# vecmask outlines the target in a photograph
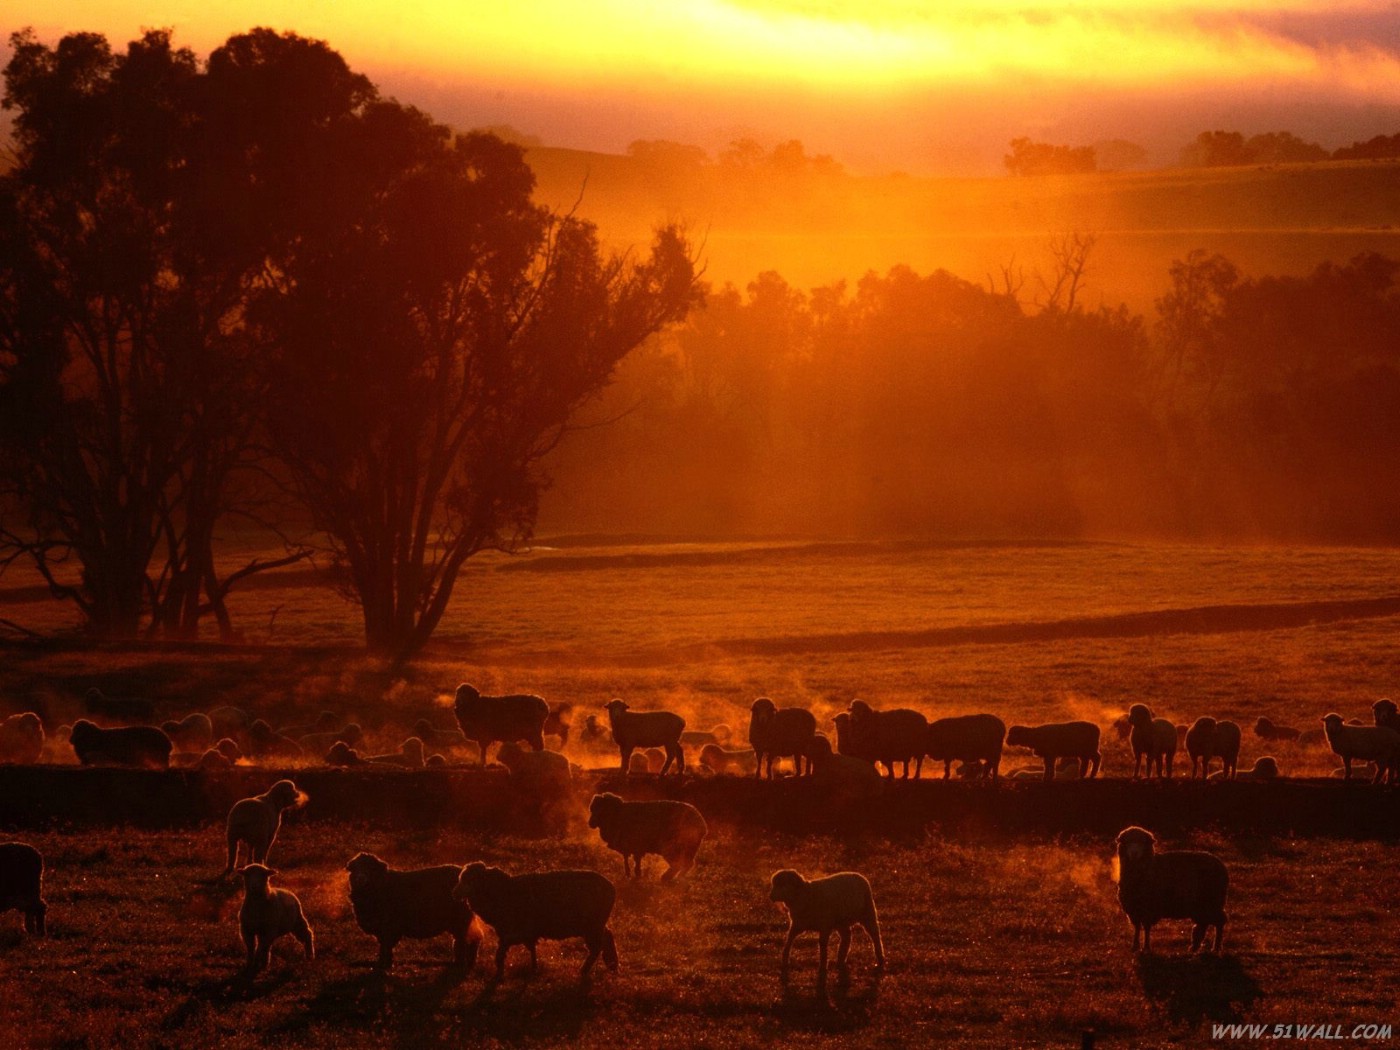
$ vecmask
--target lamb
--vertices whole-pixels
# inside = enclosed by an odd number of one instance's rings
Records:
[[[45,746],[46,738],[42,722],[38,714],[30,711],[8,716],[0,725],[0,763],[33,764],[39,762]]]
[[[1255,734],[1260,738],[1270,741],[1297,741],[1301,735],[1299,730],[1293,727],[1277,725],[1265,716],[1261,716],[1257,719],[1254,729]]]
[[[425,759],[425,747],[423,741],[415,737],[410,737],[400,744],[399,751],[378,755],[365,757],[364,762],[400,766],[406,768],[423,768]]]
[[[376,938],[379,944],[378,968],[385,970],[392,968],[394,947],[404,938],[426,939],[448,934],[453,938],[453,966],[469,971],[475,963],[482,935],[481,925],[475,922],[471,909],[454,895],[460,871],[459,865],[442,865],[412,870],[395,870],[374,854],[361,852],[345,864],[349,876],[350,898],[357,923],[364,932]]]
[[[931,759],[945,762],[944,780],[950,779],[952,761],[983,763],[983,775],[995,781],[998,777],[1006,728],[1001,719],[988,713],[940,718],[930,723],[926,733],[926,755]]]
[[[1272,756],[1261,756],[1255,760],[1254,764],[1249,770],[1235,774],[1234,779],[1241,780],[1256,780],[1261,781],[1278,779],[1280,775],[1277,760]],[[1223,769],[1210,774],[1209,780],[1226,779],[1227,775]]]
[[[885,711],[875,711],[865,701],[856,699],[849,706],[849,731],[853,748],[851,753],[885,765],[888,777],[893,779],[895,762],[903,762],[903,778],[908,780],[911,761],[917,761],[915,779],[919,776],[925,755],[929,723],[920,712],[902,708]]]
[[[686,723],[680,715],[665,711],[632,712],[623,700],[615,698],[605,706],[611,723],[613,737],[620,750],[622,771],[628,771],[631,753],[637,748],[664,747],[666,759],[661,771],[663,775],[673,762],[677,764],[678,772],[685,772],[685,757],[679,741]]]
[[[1073,721],[1066,723],[1053,723],[1032,727],[1013,725],[1007,732],[1006,743],[1011,746],[1027,747],[1045,762],[1044,780],[1054,780],[1056,761],[1064,757],[1078,760],[1080,777],[1096,777],[1101,765],[1101,753],[1099,749],[1100,731],[1098,725],[1085,721]]]
[[[528,694],[495,696],[482,694],[472,685],[464,683],[456,691],[454,709],[460,728],[467,739],[477,742],[480,750],[480,764],[484,768],[489,747],[496,742],[525,740],[537,751],[544,751],[543,728],[549,714],[549,705],[540,697]]]
[[[715,774],[724,774],[728,773],[743,774],[753,771],[756,767],[756,754],[753,749],[727,749],[718,744],[706,744],[700,751],[699,762],[702,767]]]
[[[1192,724],[1186,738],[1186,747],[1192,759],[1192,779],[1196,776],[1199,763],[1201,777],[1206,780],[1210,775],[1210,765],[1213,758],[1220,757],[1226,779],[1235,776],[1241,742],[1241,729],[1234,721],[1223,720],[1218,722],[1209,716],[1199,718]]]
[[[47,905],[42,896],[43,858],[39,851],[29,844],[17,842],[0,843],[0,913],[15,910],[23,913],[25,930],[31,936],[42,938],[46,935],[46,919]]]
[[[1223,862],[1210,853],[1195,851],[1175,851],[1155,852],[1155,837],[1142,827],[1132,826],[1122,831],[1116,839],[1119,876],[1119,901],[1134,928],[1133,951],[1138,951],[1140,937],[1143,951],[1151,952],[1150,938],[1153,925],[1164,918],[1191,919],[1194,923],[1190,952],[1198,951],[1210,926],[1216,927],[1213,951],[1220,953],[1226,919],[1225,906],[1228,884],[1228,872]]]
[[[101,728],[86,719],[80,719],[74,723],[69,737],[70,743],[81,765],[112,765],[156,769],[168,769],[173,744],[161,729],[150,726],[133,726],[107,729]]]
[[[498,941],[494,982],[502,980],[508,951],[513,945],[526,945],[530,951],[532,971],[538,968],[536,949],[538,940],[559,940],[581,937],[590,951],[580,974],[586,982],[600,955],[611,972],[618,971],[618,959],[614,937],[608,925],[616,894],[611,881],[594,871],[550,871],[512,876],[500,869],[475,861],[461,869],[453,896],[466,901],[479,918],[495,931]]]
[[[1400,763],[1400,732],[1384,726],[1352,726],[1344,724],[1341,715],[1330,713],[1321,721],[1331,749],[1343,760],[1344,779],[1351,780],[1351,761],[1358,759],[1375,763],[1376,770],[1371,782],[1379,782],[1388,777],[1395,781]]]
[[[707,833],[706,821],[696,808],[685,802],[662,800],[628,802],[611,792],[593,796],[589,809],[589,827],[597,829],[604,844],[624,857],[624,874],[641,879],[644,855],[651,854],[661,856],[669,866],[661,877],[661,882],[668,882],[694,868],[696,854]],[[630,867],[635,861],[635,875]]]
[[[277,733],[264,719],[255,719],[247,731],[247,749],[250,756],[261,759],[273,757],[288,758],[301,758],[305,753],[303,747],[296,741]]]
[[[263,864],[279,832],[283,811],[304,805],[309,798],[291,780],[279,780],[261,795],[243,799],[234,804],[228,815],[226,833],[228,857],[226,867],[221,877],[227,877],[234,869],[240,843],[246,843],[254,864]]]
[[[558,704],[549,705],[549,712],[543,727],[544,736],[555,736],[559,738],[561,747],[566,747],[573,719],[574,705],[568,702],[562,702]]]
[[[785,869],[772,874],[770,900],[784,906],[789,918],[789,927],[782,954],[781,978],[784,983],[788,981],[790,950],[798,934],[809,931],[818,932],[820,949],[818,976],[818,987],[825,987],[829,936],[835,931],[839,937],[837,968],[846,971],[852,926],[861,925],[873,942],[877,970],[884,970],[885,960],[871,885],[864,875],[854,872],[844,872],[809,881],[793,869]]]
[[[83,702],[84,710],[89,714],[106,721],[130,724],[148,723],[154,721],[156,712],[154,702],[144,699],[108,697],[98,687],[91,687],[85,695]]]
[[[202,752],[210,747],[214,740],[213,725],[208,716],[200,712],[194,712],[179,720],[169,720],[161,724],[161,728],[171,740],[174,745],[182,751],[195,752]]]
[[[276,940],[285,935],[291,935],[301,942],[308,960],[315,958],[314,936],[304,915],[300,901],[290,890],[270,888],[269,880],[277,871],[258,863],[253,863],[241,869],[245,895],[239,914],[240,932],[247,951],[247,960],[243,977],[249,981],[267,967],[270,948]]]
[[[767,778],[773,778],[773,763],[776,758],[792,757],[797,774],[803,773],[803,758],[810,749],[816,730],[816,718],[811,712],[801,708],[778,708],[768,697],[760,697],[752,703],[749,730],[749,740],[756,757],[755,777],[763,774],[765,757],[767,761]]]
[[[823,734],[818,734],[809,755],[813,769],[813,777],[816,782],[838,782],[842,785],[863,788],[872,795],[879,794],[882,777],[872,761],[852,755],[833,753],[829,740]]]
[[[1138,703],[1131,706],[1128,716],[1132,729],[1130,738],[1135,758],[1133,779],[1139,778],[1143,758],[1147,763],[1147,776],[1151,776],[1155,768],[1158,777],[1172,777],[1175,753],[1178,747],[1178,734],[1175,726],[1168,719],[1154,718],[1150,709],[1146,705]]]

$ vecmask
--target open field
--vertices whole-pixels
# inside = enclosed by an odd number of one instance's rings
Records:
[[[891,835],[791,835],[716,818],[698,870],[680,886],[622,885],[614,919],[623,971],[576,987],[577,945],[543,949],[538,977],[514,969],[500,988],[486,990],[484,962],[462,984],[438,980],[448,945],[404,943],[389,981],[372,976],[373,943],[353,926],[341,864],[362,848],[403,866],[480,858],[517,870],[587,865],[622,882],[620,865],[577,820],[562,834],[530,839],[439,819],[398,825],[380,811],[359,822],[316,809],[315,801],[284,829],[272,860],[302,899],[318,935],[319,959],[307,964],[293,945],[248,995],[231,981],[241,962],[232,889],[206,883],[222,859],[218,820],[194,819],[153,830],[76,824],[23,831],[49,858],[50,939],[27,942],[7,915],[0,936],[0,1043],[19,1046],[422,1045],[747,1046],[799,1041],[825,1045],[1077,1046],[1082,1029],[1095,1028],[1101,1047],[1210,1046],[1212,1022],[1394,1024],[1400,931],[1395,838],[1269,835],[1245,824],[1164,831],[1166,845],[1214,849],[1231,865],[1232,889],[1224,957],[1187,959],[1184,924],[1159,928],[1155,956],[1136,959],[1114,893],[1108,835],[1053,832],[950,836],[931,826]],[[52,726],[73,716],[87,687],[154,698],[168,714],[234,702],[283,725],[326,707],[359,719],[387,751],[423,713],[447,723],[450,692],[463,679],[595,708],[612,696],[686,711],[692,725],[746,724],[746,705],[760,693],[828,715],[854,697],[938,713],[989,709],[1010,722],[1088,716],[1103,725],[1139,699],[1177,722],[1208,712],[1246,725],[1243,766],[1266,749],[1247,730],[1259,713],[1309,728],[1329,708],[1360,717],[1400,679],[1398,551],[1081,544],[623,544],[559,539],[518,558],[481,559],[431,651],[397,677],[355,651],[355,612],[305,572],[280,573],[234,596],[247,647],[7,644],[0,663],[3,709],[38,707]],[[783,919],[767,898],[767,875],[787,865],[809,873],[855,868],[872,877],[885,931],[890,970],[876,980],[867,943],[857,935],[850,986],[815,995],[815,944],[799,941],[795,979],[786,994],[776,978]],[[23,578],[5,577],[0,617],[46,631],[63,623]],[[1333,763],[1326,751],[1271,747],[1288,774],[1325,776]],[[1391,790],[1336,785],[1334,801],[1395,809]],[[1123,776],[1131,761],[1106,733],[1105,775]],[[1056,784],[1006,787],[1013,799],[1056,790]],[[9,827],[24,801],[9,791],[0,818]],[[1158,792],[1143,784],[1067,786]],[[573,751],[587,767],[610,759]]]

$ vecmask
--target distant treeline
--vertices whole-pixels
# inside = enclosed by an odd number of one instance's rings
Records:
[[[1378,136],[1330,152],[1319,144],[1306,141],[1287,131],[1268,132],[1247,137],[1239,131],[1212,130],[1202,132],[1180,150],[1179,162],[1182,167],[1218,167],[1286,163],[1304,163],[1330,160],[1389,159],[1400,157],[1400,134]],[[1098,170],[1110,171],[1143,167],[1147,158],[1147,151],[1134,143],[1115,141],[1075,147],[1036,142],[1028,138],[1017,138],[1010,143],[1011,151],[1002,161],[1011,175],[1079,174]]]
[[[741,289],[717,289],[681,329],[631,355],[595,413],[616,423],[577,435],[557,455],[547,516],[551,525],[722,533],[1121,535],[1369,541],[1400,540],[1400,263],[1374,254],[1319,267],[1307,276],[1248,277],[1222,256],[1196,252],[1170,267],[1170,288],[1148,318],[1119,309],[1084,309],[1074,296],[1092,240],[1065,241],[1059,272],[1038,283],[1040,304],[1029,304],[1021,275],[1003,272],[997,287],[981,287],[944,271],[922,276],[906,268],[804,293],[768,272]]]

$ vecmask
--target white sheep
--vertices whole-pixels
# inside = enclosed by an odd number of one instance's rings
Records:
[[[270,888],[269,880],[277,871],[255,862],[241,869],[245,894],[239,914],[239,929],[248,955],[244,975],[249,981],[266,967],[271,946],[279,937],[293,935],[303,945],[307,959],[315,959],[314,937],[299,900],[290,890]]]
[[[818,985],[825,986],[829,936],[835,931],[839,937],[837,968],[846,971],[852,926],[861,925],[873,942],[877,970],[884,970],[885,962],[876,909],[870,884],[866,877],[856,872],[845,872],[809,881],[793,869],[785,869],[772,874],[770,900],[783,906],[789,916],[789,927],[782,954],[781,977],[785,984],[788,978],[790,953],[793,942],[799,934],[810,931],[818,933],[820,946]]]
[[[307,797],[291,780],[279,780],[261,795],[243,799],[235,803],[228,814],[226,832],[228,857],[226,867],[221,877],[226,877],[234,870],[240,845],[246,843],[253,862],[259,865],[265,861],[280,828],[283,811],[306,804]]]
[[[1164,918],[1191,919],[1194,924],[1190,951],[1198,951],[1210,926],[1216,927],[1214,952],[1220,951],[1226,919],[1225,906],[1228,887],[1228,872],[1223,862],[1211,854],[1198,851],[1155,851],[1155,837],[1142,827],[1132,826],[1121,831],[1116,840],[1120,905],[1134,926],[1133,950],[1149,951],[1152,926]]]
[[[597,829],[605,845],[624,856],[624,875],[633,874],[628,863],[635,863],[635,878],[641,878],[643,857],[648,854],[659,855],[669,864],[660,881],[667,882],[693,869],[697,852],[707,833],[707,825],[699,811],[687,803],[669,800],[626,801],[612,792],[594,795],[589,808],[589,827]]]
[[[1321,720],[1331,750],[1343,760],[1344,779],[1350,780],[1352,761],[1358,759],[1375,763],[1376,769],[1372,782],[1380,782],[1388,777],[1394,781],[1400,761],[1400,733],[1386,726],[1354,726],[1345,724],[1340,714],[1330,713]]]
[[[673,762],[677,764],[678,772],[684,772],[685,760],[680,738],[685,726],[684,718],[674,713],[666,711],[632,712],[623,700],[614,697],[606,706],[614,740],[620,749],[622,771],[628,771],[632,752],[638,748],[660,747],[664,749],[666,757],[660,773],[665,774]]]

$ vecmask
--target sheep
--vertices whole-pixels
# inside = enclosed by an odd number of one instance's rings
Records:
[[[161,729],[150,726],[135,726],[107,729],[101,728],[86,719],[78,719],[70,732],[69,741],[81,764],[129,766],[153,769],[168,769],[173,744]]]
[[[1209,767],[1213,758],[1219,757],[1222,761],[1223,779],[1232,778],[1236,773],[1242,734],[1240,728],[1235,722],[1227,720],[1217,721],[1207,716],[1196,719],[1187,734],[1186,747],[1192,759],[1192,779],[1196,776],[1199,762],[1201,778],[1206,779],[1211,776]]]
[[[234,761],[229,759],[225,753],[216,747],[211,747],[204,752],[193,762],[192,767],[197,770],[210,773],[218,773],[230,771],[234,766]]]
[[[636,775],[649,774],[651,769],[645,752],[635,752],[630,757],[626,769],[627,775]]]
[[[344,768],[365,765],[365,760],[358,751],[342,741],[338,741],[330,747],[324,757],[325,763],[330,766]]]
[[[0,763],[34,764],[40,761],[46,741],[42,720],[35,712],[24,712],[7,717],[0,725]]]
[[[267,966],[271,945],[283,935],[292,935],[302,943],[307,960],[315,959],[314,935],[306,919],[299,899],[289,890],[271,888],[268,880],[278,872],[257,862],[241,868],[245,895],[239,914],[240,933],[248,954],[243,977],[249,981]]]
[[[472,685],[463,682],[456,690],[454,712],[464,736],[478,744],[480,751],[480,764],[484,768],[489,747],[496,742],[525,740],[537,751],[544,751],[543,728],[549,714],[549,704],[540,697],[528,694],[495,696],[482,694]]]
[[[357,723],[351,722],[338,729],[333,727],[326,731],[304,734],[296,738],[298,746],[306,752],[312,754],[323,753],[339,741],[350,747],[356,747],[365,739],[362,727]]]
[[[279,780],[262,794],[236,802],[229,812],[226,825],[227,865],[221,877],[227,877],[234,869],[240,843],[246,843],[254,863],[263,864],[279,832],[283,811],[304,805],[309,797],[290,780]]]
[[[770,900],[784,907],[790,921],[782,953],[781,979],[785,985],[788,979],[791,946],[799,934],[810,931],[818,932],[820,949],[818,975],[818,986],[825,987],[829,936],[835,931],[839,937],[837,968],[846,971],[852,926],[858,925],[864,928],[873,943],[877,971],[884,971],[885,959],[871,885],[864,875],[854,872],[843,872],[822,878],[808,880],[794,870],[784,868],[771,876]]]
[[[15,910],[23,913],[25,931],[31,936],[42,938],[46,935],[46,919],[47,905],[42,896],[43,858],[39,851],[32,846],[21,842],[0,842],[0,913]]]
[[[1124,743],[1128,743],[1131,737],[1132,727],[1127,715],[1123,714],[1114,720],[1112,727],[1119,740]]]
[[[379,755],[365,757],[364,762],[421,769],[425,760],[425,747],[422,741],[416,737],[410,737],[402,742],[398,751]]]
[[[611,730],[603,725],[596,714],[590,714],[585,717],[581,737],[581,741],[585,747],[592,747],[605,746],[611,734]]]
[[[667,766],[667,754],[662,748],[653,747],[645,750],[642,754],[646,762],[646,772],[653,775],[661,774]]]
[[[636,748],[663,747],[667,758],[661,771],[663,775],[673,762],[677,763],[678,771],[684,773],[685,759],[679,740],[685,726],[684,718],[674,713],[665,711],[631,712],[624,701],[615,697],[606,706],[614,740],[620,749],[622,771],[628,771],[631,754]]]
[[[253,720],[248,713],[239,708],[230,706],[222,706],[209,712],[209,716],[214,734],[218,738],[231,738],[242,741],[246,737]]]
[[[1400,710],[1394,702],[1387,698],[1376,701],[1372,706],[1374,725],[1400,731]]]
[[[1131,706],[1128,717],[1133,730],[1130,737],[1135,759],[1133,779],[1138,779],[1144,757],[1147,763],[1147,776],[1152,776],[1154,769],[1159,777],[1171,778],[1173,771],[1174,758],[1178,745],[1178,734],[1175,726],[1168,720],[1154,717],[1149,707],[1139,703]]]
[[[550,871],[512,876],[500,869],[475,861],[462,868],[453,895],[468,903],[477,916],[495,931],[498,942],[494,983],[503,979],[508,950],[514,945],[526,945],[530,952],[532,972],[538,968],[536,949],[538,940],[559,940],[581,937],[589,949],[580,977],[586,981],[600,954],[609,970],[616,973],[619,963],[614,939],[608,924],[617,891],[606,877],[594,871]]]
[[[83,704],[85,712],[106,721],[130,724],[140,724],[154,721],[156,713],[155,705],[152,701],[144,699],[108,697],[98,687],[91,687],[85,694]]]
[[[950,779],[952,761],[984,763],[983,775],[994,781],[998,778],[1006,727],[1000,718],[988,713],[940,718],[929,723],[925,738],[925,750],[928,758],[945,762],[944,780]]]
[[[1272,756],[1262,756],[1256,759],[1251,769],[1234,774],[1234,779],[1241,780],[1256,780],[1261,781],[1278,779],[1280,775],[1277,760]],[[1214,780],[1226,779],[1227,775],[1224,769],[1211,773],[1209,779]]]
[[[803,771],[803,757],[809,749],[816,732],[816,718],[811,712],[801,708],[778,708],[768,697],[761,697],[752,702],[749,730],[749,741],[756,755],[755,777],[763,775],[765,757],[767,761],[767,778],[773,778],[773,763],[776,758],[789,757],[793,759],[796,772],[800,775]]]
[[[667,800],[629,802],[612,793],[603,793],[593,796],[589,809],[589,827],[597,829],[605,845],[624,856],[624,876],[632,874],[628,862],[635,862],[635,878],[641,879],[643,859],[646,854],[657,854],[667,862],[668,867],[661,877],[661,882],[667,882],[693,869],[697,852],[707,833],[706,821],[696,808],[687,803]]]
[[[459,728],[441,729],[434,726],[425,718],[419,718],[412,727],[412,735],[416,736],[422,740],[430,747],[440,748],[448,750],[457,750],[464,749],[469,742]]]
[[[255,719],[247,731],[247,750],[250,756],[258,759],[271,757],[290,758],[299,758],[305,755],[305,749],[296,741],[277,733],[264,719]]]
[[[1054,780],[1056,760],[1064,757],[1078,760],[1080,777],[1096,777],[1101,765],[1101,754],[1099,750],[1100,730],[1098,726],[1086,721],[1074,721],[1066,723],[1052,723],[1031,727],[1015,725],[1007,730],[1006,745],[1026,747],[1045,761],[1044,780]]]
[[[682,733],[681,740],[682,745],[703,747],[708,744],[726,745],[732,736],[732,731],[729,726],[721,723],[714,726],[708,730],[688,730]]]
[[[1254,729],[1255,734],[1262,739],[1270,741],[1297,741],[1301,734],[1299,729],[1293,727],[1277,725],[1265,716],[1261,716],[1257,719]]]
[[[559,737],[561,748],[566,747],[573,720],[574,704],[567,702],[549,705],[549,712],[543,727],[544,736],[554,736]]]
[[[497,760],[510,771],[511,776],[540,787],[551,787],[560,791],[567,791],[572,783],[572,772],[568,759],[557,751],[528,751],[512,741],[504,743],[498,751]]]
[[[707,744],[700,750],[699,759],[700,766],[715,774],[724,774],[728,773],[745,774],[754,770],[756,766],[756,754],[753,749],[727,749],[718,744]]]
[[[177,747],[182,751],[202,752],[212,745],[214,739],[212,723],[208,716],[200,712],[194,712],[179,720],[168,720],[162,723],[161,728]]]
[[[1116,838],[1120,905],[1134,927],[1133,952],[1138,951],[1140,937],[1142,951],[1151,952],[1150,938],[1153,925],[1164,918],[1191,919],[1194,923],[1190,952],[1198,951],[1210,926],[1216,927],[1213,950],[1218,954],[1223,940],[1223,928],[1227,920],[1225,907],[1228,885],[1228,872],[1223,862],[1213,854],[1197,851],[1173,851],[1155,852],[1155,837],[1142,827],[1132,826],[1123,830]]]
[[[815,783],[834,782],[846,787],[856,788],[861,797],[879,795],[882,777],[872,761],[852,755],[833,753],[829,740],[823,734],[818,734],[809,753]]]
[[[895,762],[903,762],[903,778],[908,780],[911,761],[917,761],[915,779],[919,776],[926,751],[928,721],[921,713],[903,708],[877,712],[864,701],[856,699],[849,706],[849,734],[854,755],[871,759],[886,766],[888,778],[893,779]]]
[[[1400,763],[1400,733],[1385,726],[1356,726],[1346,725],[1339,714],[1330,713],[1321,721],[1331,749],[1343,760],[1344,779],[1351,780],[1351,761],[1358,759],[1375,763],[1376,770],[1371,782],[1379,782],[1389,776],[1392,781],[1396,778],[1397,767]]]
[[[482,932],[469,907],[454,895],[460,871],[460,865],[443,865],[411,870],[396,870],[372,853],[361,852],[346,863],[345,869],[349,874],[350,899],[357,923],[364,932],[376,938],[379,944],[378,969],[385,970],[392,968],[394,947],[404,938],[426,939],[448,934],[453,938],[453,966],[470,971],[477,957]]]

